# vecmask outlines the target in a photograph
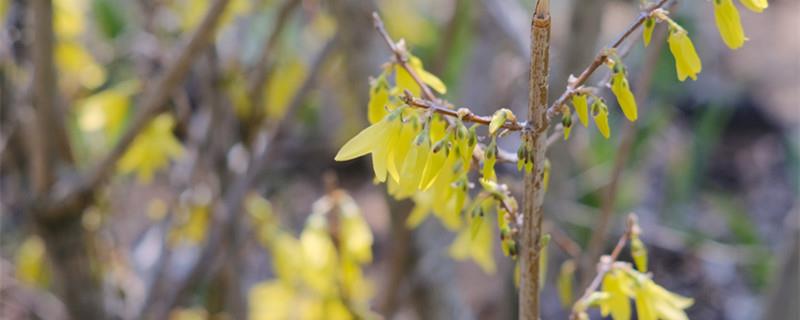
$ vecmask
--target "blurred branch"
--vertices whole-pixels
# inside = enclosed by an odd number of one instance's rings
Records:
[[[530,56],[529,40],[524,35],[528,32],[524,27],[527,23],[527,19],[522,13],[528,11],[520,6],[519,1],[501,0],[484,0],[483,3],[489,15],[499,28],[509,39],[515,50],[520,57],[526,57]]]
[[[32,44],[34,70],[32,99],[35,113],[36,134],[33,138],[34,153],[31,153],[33,186],[37,194],[45,193],[56,178],[57,167],[60,161],[72,162],[70,143],[64,122],[65,117],[61,113],[56,100],[58,90],[53,57],[54,53],[53,6],[52,2],[48,0],[37,0],[32,2],[33,46]]]
[[[251,126],[257,126],[263,116],[264,109],[262,105],[264,93],[269,80],[274,69],[274,64],[270,59],[273,57],[281,35],[292,13],[300,4],[301,0],[286,0],[278,10],[271,32],[265,41],[261,49],[261,54],[255,66],[247,88],[248,95],[250,99],[250,104],[254,113],[249,120]]]
[[[551,118],[561,113],[566,106],[567,100],[577,93],[577,89],[586,82],[589,78],[608,58],[612,50],[616,49],[636,30],[657,10],[663,8],[671,0],[660,0],[659,2],[640,13],[639,17],[631,24],[626,29],[623,33],[616,38],[609,47],[602,49],[595,57],[591,64],[585,69],[581,73],[578,77],[570,80],[565,91],[558,97],[548,109],[547,116]]]
[[[291,118],[304,100],[316,79],[322,70],[322,66],[333,50],[335,39],[330,39],[314,59],[309,68],[310,72],[302,85],[295,94],[283,116],[275,125],[267,128],[263,125],[254,142],[246,171],[238,175],[225,190],[222,202],[217,205],[212,218],[211,228],[208,233],[206,243],[186,275],[177,280],[175,284],[168,288],[162,299],[156,301],[143,311],[143,319],[160,319],[165,318],[171,308],[179,304],[195,287],[204,283],[217,271],[219,264],[226,260],[227,254],[233,254],[230,249],[235,247],[231,246],[231,234],[235,233],[239,218],[242,213],[242,201],[246,194],[255,184],[258,176],[268,162],[268,157],[275,141],[287,124],[286,120]]]
[[[93,193],[99,185],[105,181],[113,172],[119,159],[121,158],[138,135],[149,123],[149,122],[166,108],[168,99],[176,87],[181,84],[194,60],[213,39],[220,19],[230,0],[214,0],[210,5],[203,19],[186,44],[178,53],[177,58],[171,63],[163,76],[150,88],[151,92],[144,97],[137,113],[126,130],[120,137],[117,143],[106,156],[97,163],[90,171],[86,173],[77,189],[65,196],[64,202],[69,202],[75,198],[82,198]]]

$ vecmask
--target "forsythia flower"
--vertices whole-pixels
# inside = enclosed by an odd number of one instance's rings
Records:
[[[580,121],[584,126],[584,127],[588,127],[588,111],[587,94],[578,93],[572,96],[572,103],[576,113]]]
[[[496,268],[492,253],[492,225],[481,216],[477,216],[472,218],[470,226],[464,228],[459,232],[449,250],[450,255],[457,260],[463,260],[470,258],[476,262],[486,273],[494,273]]]
[[[390,148],[394,139],[400,131],[399,112],[394,113],[378,122],[368,127],[352,138],[342,147],[335,157],[335,161],[344,161],[354,159],[371,153],[374,172],[377,180],[382,182],[386,180],[388,162]]]
[[[610,137],[610,130],[608,122],[608,110],[606,105],[603,100],[598,98],[599,99],[595,99],[592,105],[592,114],[596,125],[600,133],[607,139]]]
[[[605,318],[611,313],[613,320],[625,320],[630,319],[631,311],[629,297],[633,295],[631,284],[631,280],[619,270],[612,270],[604,276],[602,284],[602,291],[608,293],[608,298],[601,305],[601,313]]]
[[[721,36],[727,46],[732,49],[736,49],[741,47],[747,39],[747,38],[744,34],[739,13],[732,0],[713,0],[714,4],[714,10],[715,20]]]
[[[136,138],[130,147],[120,160],[118,170],[124,173],[136,172],[140,181],[146,183],[152,180],[155,171],[167,165],[171,159],[179,157],[183,153],[183,148],[179,142],[172,133],[172,129],[174,125],[174,120],[172,116],[167,114],[162,114],[154,119]]]
[[[754,12],[760,13],[761,12],[768,7],[768,1],[766,0],[740,0],[741,3],[750,10]]]
[[[677,320],[688,320],[684,310],[693,304],[693,299],[681,296],[668,291],[651,280],[641,273],[638,277],[639,285],[634,288],[634,295],[637,311],[638,319],[643,320],[656,320],[660,319]]]
[[[637,105],[634,97],[630,89],[628,81],[625,76],[625,71],[615,69],[614,74],[611,80],[611,88],[613,93],[616,97],[621,108],[624,114],[629,121],[635,121],[638,117]]]
[[[670,50],[674,57],[676,62],[676,69],[679,81],[683,81],[688,77],[689,77],[696,81],[696,76],[702,69],[702,65],[693,45],[685,30],[674,27],[671,27],[668,42]]]

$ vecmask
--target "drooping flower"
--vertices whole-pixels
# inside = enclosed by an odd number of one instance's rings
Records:
[[[155,171],[168,165],[170,160],[179,157],[183,152],[183,147],[171,132],[174,125],[174,118],[166,113],[155,118],[136,138],[130,147],[120,160],[118,168],[121,172],[125,173],[136,172],[140,181],[146,183],[151,181]]]
[[[588,127],[588,109],[587,94],[578,93],[572,96],[572,101],[573,107],[580,121],[584,126],[584,127]]]
[[[637,105],[634,97],[630,89],[628,81],[625,76],[624,70],[617,70],[615,67],[615,72],[611,80],[612,81],[611,88],[624,114],[629,121],[636,121],[638,117]]]
[[[702,68],[702,63],[693,45],[691,40],[684,29],[675,27],[671,27],[668,42],[670,50],[676,61],[676,68],[678,79],[683,82],[688,76],[693,80],[697,80],[697,74],[701,72]]]
[[[744,34],[739,13],[732,0],[714,0],[714,12],[716,24],[723,40],[728,47],[732,49],[737,49],[741,47],[747,39],[747,38]]]
[[[382,182],[386,180],[387,173],[389,162],[389,156],[393,142],[398,136],[402,128],[402,123],[399,119],[401,110],[397,110],[387,117],[363,130],[354,137],[349,140],[339,151],[335,157],[335,161],[344,161],[354,159],[367,154],[372,154],[372,162],[376,180]]]
[[[600,133],[607,139],[610,137],[610,130],[608,120],[608,111],[607,107],[603,99],[596,98],[592,105],[592,114],[596,125]]]

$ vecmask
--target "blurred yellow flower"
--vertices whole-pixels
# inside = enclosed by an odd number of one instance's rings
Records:
[[[745,7],[754,12],[760,13],[761,12],[768,7],[768,0],[740,0],[740,1]]]
[[[155,171],[167,166],[170,160],[178,158],[183,152],[183,147],[171,132],[174,125],[174,120],[172,116],[168,114],[162,114],[155,118],[135,139],[127,151],[119,161],[118,170],[124,174],[136,172],[140,182],[147,183],[151,181]]]

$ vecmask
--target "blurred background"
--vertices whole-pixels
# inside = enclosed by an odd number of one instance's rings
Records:
[[[53,56],[56,76],[48,91],[37,85],[37,44],[42,43],[43,0],[2,0],[0,43],[0,313],[2,319],[61,319],[83,314],[73,306],[102,305],[107,318],[197,319],[282,318],[259,304],[280,300],[276,294],[253,295],[259,285],[276,278],[275,248],[263,233],[270,225],[295,238],[307,230],[320,199],[334,199],[338,192],[349,193],[371,231],[371,260],[360,265],[366,285],[359,291],[366,315],[380,315],[388,319],[513,319],[517,310],[512,261],[502,255],[498,240],[493,241],[496,271],[488,274],[472,261],[455,261],[447,253],[455,235],[431,217],[413,231],[404,225],[414,203],[391,199],[382,184],[375,184],[368,158],[336,163],[332,158],[344,142],[366,126],[370,80],[392,56],[372,25],[371,12],[379,11],[392,37],[402,39],[427,68],[448,84],[447,100],[487,116],[502,106],[524,116],[527,103],[530,16],[534,1],[502,0],[329,0],[231,0],[209,45],[200,46],[172,90],[166,93],[163,111],[142,133],[108,180],[96,188],[72,225],[68,219],[44,222],[37,212],[37,192],[57,196],[60,184],[37,190],[31,144],[41,140],[54,151],[69,141],[68,166],[56,166],[53,181],[65,181],[89,170],[109,153],[176,61],[215,1],[169,0],[52,0]],[[711,1],[678,1],[672,17],[687,29],[704,64],[697,81],[678,82],[663,23],[658,26],[650,47],[644,48],[637,35],[625,51],[630,83],[639,101],[639,120],[632,125],[611,105],[611,138],[607,141],[592,127],[575,126],[569,141],[557,141],[548,152],[552,170],[545,206],[546,223],[560,245],[550,245],[542,319],[567,319],[569,312],[557,295],[556,280],[563,262],[590,249],[594,232],[605,215],[610,235],[594,242],[600,252],[609,252],[625,227],[625,213],[638,214],[654,279],[667,289],[696,299],[688,314],[693,319],[798,319],[800,229],[798,147],[800,143],[800,1],[772,0],[764,13],[754,13],[739,6],[748,42],[735,52],[724,46],[715,26]],[[582,71],[600,49],[618,36],[639,13],[639,2],[618,0],[552,1],[551,100],[564,90],[568,76]],[[52,94],[61,128],[30,123],[42,94]],[[501,164],[498,173],[520,199],[522,183],[514,164]],[[574,296],[581,292],[594,264],[584,262],[575,274]],[[520,140],[512,136],[501,141],[500,146],[514,151]],[[607,72],[602,68],[589,83],[602,82]],[[304,308],[297,300],[286,299],[287,308]],[[260,217],[255,203],[268,207]],[[85,290],[68,289],[84,282]]]

